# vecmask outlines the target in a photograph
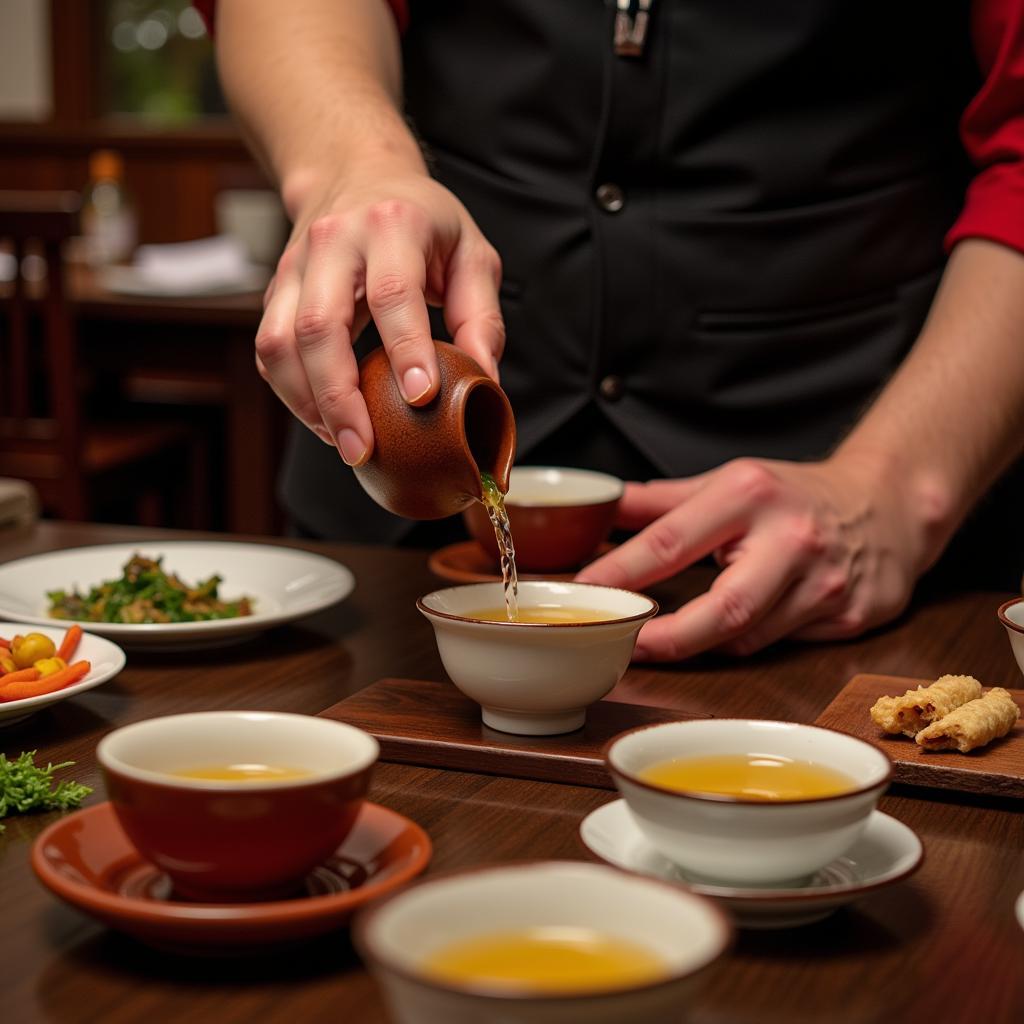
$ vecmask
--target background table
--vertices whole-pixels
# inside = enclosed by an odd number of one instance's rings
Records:
[[[191,391],[202,400],[223,408],[225,416],[225,476],[222,480],[227,528],[241,532],[275,533],[280,523],[274,493],[281,455],[286,418],[283,406],[255,371],[254,337],[262,314],[262,292],[227,295],[175,297],[152,297],[118,294],[106,289],[93,269],[80,263],[69,266],[68,291],[79,327],[83,353],[96,366],[115,364],[122,375],[139,379],[148,374],[151,390],[167,372],[180,381],[179,391]]]
[[[128,397],[139,401],[194,409],[199,416],[210,410],[222,410],[223,447],[224,473],[214,481],[218,502],[224,506],[224,522],[232,531],[270,534],[278,531],[282,520],[274,493],[290,416],[256,372],[254,340],[262,314],[262,291],[204,296],[148,296],[116,293],[105,287],[95,269],[81,262],[67,263],[67,293],[76,327],[81,366],[119,378]],[[0,282],[0,303],[10,295],[10,285]]]
[[[1013,916],[1013,902],[1024,887],[1024,809],[1020,804],[901,788],[882,798],[881,808],[917,830],[926,845],[926,862],[910,882],[874,894],[818,924],[790,931],[741,933],[736,948],[712,967],[687,1019],[702,1024],[826,1022],[830,1024],[1004,1022],[1024,1020],[1024,934]],[[385,1020],[379,996],[342,933],[289,953],[235,961],[181,959],[148,950],[59,903],[37,884],[27,862],[31,842],[55,815],[10,818],[0,844],[0,1019],[11,1024],[168,1021],[280,1024]],[[384,675],[444,679],[429,626],[414,609],[415,598],[436,585],[422,553],[369,547],[301,544],[343,561],[358,577],[354,595],[335,608],[235,649],[174,656],[130,653],[128,667],[114,680],[0,734],[0,749],[9,756],[38,747],[40,760],[77,760],[72,776],[96,788],[88,804],[104,798],[94,759],[95,743],[111,728],[141,719],[181,711],[239,708],[315,713]],[[613,695],[616,699],[729,715],[812,721],[853,673],[872,671],[932,678],[945,672],[972,673],[988,684],[1018,685],[1021,681],[994,610],[1007,594],[962,594],[924,601],[887,631],[847,644],[781,648],[743,661],[707,657],[673,668],[631,669]],[[381,764],[370,797],[415,819],[429,831],[436,848],[430,871],[534,857],[580,858],[576,829],[582,816],[613,797],[601,790]],[[0,560],[77,544],[140,540],[153,552],[160,536],[134,529],[44,524],[35,530],[0,536]],[[697,570],[654,594],[667,608],[706,585],[709,574]]]

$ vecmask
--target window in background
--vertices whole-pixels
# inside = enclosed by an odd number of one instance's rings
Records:
[[[0,120],[44,121],[51,115],[53,106],[50,57],[48,7],[36,0],[4,0],[0,5]]]
[[[227,112],[215,71],[213,47],[198,11],[186,0],[104,0],[103,51],[104,113],[136,115],[162,122],[182,122]]]

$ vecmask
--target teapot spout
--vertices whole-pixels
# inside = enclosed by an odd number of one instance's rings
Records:
[[[516,444],[516,430],[514,416],[507,397],[497,384],[486,377],[475,382],[467,397],[464,412],[464,426],[466,443],[475,466],[473,497],[483,500],[481,473],[487,473],[492,477],[503,495],[508,491]]]
[[[472,358],[449,343],[435,342],[441,381],[437,396],[424,406],[412,407],[402,398],[383,347],[372,350],[360,364],[360,388],[366,400],[374,432],[374,450],[369,460],[353,472],[366,491],[377,503],[395,514],[416,519],[436,519],[456,514],[483,497],[481,472],[490,474],[503,494],[507,492],[516,443],[514,416],[506,395],[480,368]]]

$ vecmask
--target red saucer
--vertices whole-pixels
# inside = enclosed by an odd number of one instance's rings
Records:
[[[480,545],[473,539],[445,546],[431,553],[428,559],[428,568],[437,576],[455,583],[490,582],[501,582],[500,569]],[[540,574],[519,573],[519,580],[532,580],[573,581],[577,571],[564,573]],[[609,552],[616,545],[605,541],[600,547],[595,558]]]
[[[60,898],[112,927],[160,948],[189,953],[222,954],[307,939],[344,926],[359,908],[411,880],[425,868],[433,852],[428,835],[414,822],[382,806],[365,802],[353,829],[333,855],[303,879],[304,894],[293,899],[258,903],[221,904],[180,902],[173,896],[169,880],[158,868],[142,858],[121,829],[109,801],[70,814],[47,828],[37,839],[32,849],[32,865],[40,881]]]

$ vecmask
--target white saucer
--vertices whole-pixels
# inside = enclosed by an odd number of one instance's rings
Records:
[[[792,927],[816,922],[867,892],[909,877],[921,864],[925,853],[920,839],[912,829],[882,812],[874,811],[862,836],[849,851],[814,875],[805,886],[794,888],[738,888],[714,885],[689,880],[684,871],[652,847],[640,831],[622,798],[605,805],[589,814],[581,823],[579,833],[584,846],[599,859],[620,868],[664,880],[679,882],[699,894],[714,898],[730,911],[741,927],[761,929]]]

